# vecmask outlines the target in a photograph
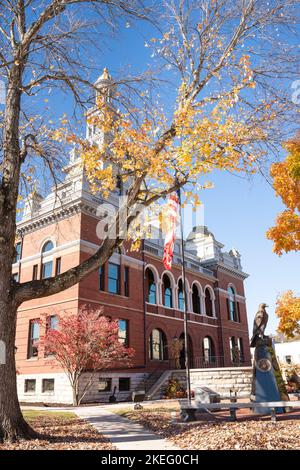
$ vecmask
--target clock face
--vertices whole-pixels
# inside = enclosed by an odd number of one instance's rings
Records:
[[[267,372],[271,370],[272,365],[270,360],[265,358],[263,358],[256,361],[256,365],[257,369],[261,371],[262,372]]]

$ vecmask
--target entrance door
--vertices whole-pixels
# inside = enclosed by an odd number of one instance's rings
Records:
[[[180,365],[181,369],[185,369],[185,348],[184,337],[184,333],[182,333],[179,338],[183,343],[183,347],[180,353]],[[193,366],[193,347],[191,338],[188,334],[188,349],[189,367],[192,368]]]

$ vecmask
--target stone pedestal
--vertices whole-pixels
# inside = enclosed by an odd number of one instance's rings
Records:
[[[271,338],[259,338],[256,343],[252,387],[252,400],[255,402],[264,402],[285,401],[289,400],[284,383],[272,344]],[[269,414],[271,409],[265,408],[261,408],[259,409],[254,409],[254,412],[261,414]],[[284,412],[284,408],[278,408],[275,410],[279,413]]]

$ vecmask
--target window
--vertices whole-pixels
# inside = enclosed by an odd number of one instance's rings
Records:
[[[109,392],[111,391],[112,379],[110,378],[99,378],[98,391],[101,392]]]
[[[214,345],[212,339],[208,336],[203,339],[203,351],[204,361],[207,363],[211,363],[215,362],[216,359],[215,354],[215,350]]]
[[[42,263],[41,276],[41,278],[44,279],[52,277],[52,271],[53,263],[52,261],[48,261],[50,262]]]
[[[119,175],[117,175],[116,184],[116,188],[118,191],[120,196],[121,194],[122,196],[123,190],[123,185],[124,187],[122,177]]]
[[[103,264],[99,269],[99,290],[104,291],[105,289],[105,267]]]
[[[37,357],[38,355],[38,346],[40,335],[40,325],[38,320],[31,320],[29,324],[29,335],[28,354],[28,358]]]
[[[291,355],[287,355],[286,357],[285,355],[285,361],[287,364],[291,364],[292,363],[292,359]]]
[[[58,317],[55,315],[51,315],[48,319],[48,325],[47,325],[50,330],[57,330],[58,328]]]
[[[108,292],[115,294],[119,294],[120,290],[120,266],[112,263],[109,263],[108,280]]]
[[[238,338],[237,340],[237,344],[239,352],[239,358],[240,362],[244,362],[244,353],[243,340],[242,338]]]
[[[119,378],[119,391],[122,392],[126,391],[130,391],[130,378]]]
[[[240,363],[241,359],[240,356],[240,352],[238,344],[235,337],[230,337],[229,339],[230,347],[230,351],[231,361],[235,364],[236,364]]]
[[[119,323],[119,332],[118,337],[120,342],[127,346],[129,345],[129,322],[128,320],[120,319],[118,323]]]
[[[32,276],[32,280],[37,280],[38,276],[38,265],[34,265],[33,268]]]
[[[212,317],[213,317],[213,303],[212,294],[210,290],[211,289],[206,288],[205,291],[205,301],[206,315]]]
[[[237,316],[235,298],[235,292],[233,288],[232,287],[228,287],[228,314],[229,320],[233,321],[237,321]]]
[[[166,307],[172,308],[173,304],[172,299],[172,295],[171,282],[169,276],[165,274],[163,277],[163,302]]]
[[[18,242],[15,247],[15,254],[14,261],[12,262],[16,263],[20,261],[21,257],[22,247],[22,243],[20,242]]]
[[[56,259],[55,270],[55,275],[59,275],[61,272],[61,257],[60,257]]]
[[[52,393],[54,392],[55,384],[55,380],[53,379],[42,379],[42,393]]]
[[[129,267],[127,266],[125,266],[124,271],[124,295],[127,297],[129,297]]]
[[[149,342],[149,353],[150,359],[159,360],[165,360],[168,358],[167,351],[167,342],[166,337],[163,331],[158,329],[153,329],[150,335]]]
[[[192,291],[192,300],[193,312],[199,314],[201,313],[201,304],[199,292],[198,286],[195,284],[193,284]]]
[[[34,379],[25,379],[24,385],[24,389],[25,393],[35,393],[36,389],[36,380]]]
[[[236,308],[237,306],[236,313],[237,311],[236,320],[237,322],[241,322],[240,307],[240,303],[238,302],[236,302]]]
[[[146,271],[146,280],[147,298],[147,302],[151,304],[155,304],[157,303],[156,298],[156,285],[154,277],[154,275],[151,269],[147,268]]]
[[[178,306],[179,310],[184,310],[185,306],[184,295],[183,287],[183,283],[181,279],[180,279],[178,283]]]
[[[47,317],[46,327],[46,331],[53,330],[57,330],[58,328],[58,318],[56,315],[52,315]],[[44,352],[44,356],[47,357],[51,356],[55,356],[55,354],[50,348],[46,347]]]
[[[19,274],[17,273],[13,273],[12,275],[13,281],[18,282],[19,280]]]
[[[50,241],[48,241],[43,245],[42,249],[42,253],[43,253],[53,250],[54,246],[52,241],[48,240]]]

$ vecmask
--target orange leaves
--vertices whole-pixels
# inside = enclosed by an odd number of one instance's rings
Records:
[[[278,255],[282,255],[283,251],[287,252],[300,250],[300,216],[291,210],[286,210],[278,215],[276,221],[276,225],[267,231],[267,238],[274,241],[273,251]]]
[[[284,145],[289,152],[285,160],[281,162],[273,164],[270,171],[273,181],[273,186],[277,196],[280,196],[287,209],[278,215],[275,226],[268,230],[267,234],[267,238],[274,241],[273,251],[279,255],[283,252],[296,251],[300,250],[300,161],[300,140],[297,138]]]
[[[293,337],[295,334],[300,333],[300,298],[294,296],[293,292],[290,290],[282,294],[282,296],[277,299],[276,315],[277,315],[280,321],[279,326],[277,330],[283,333],[288,337]]]

